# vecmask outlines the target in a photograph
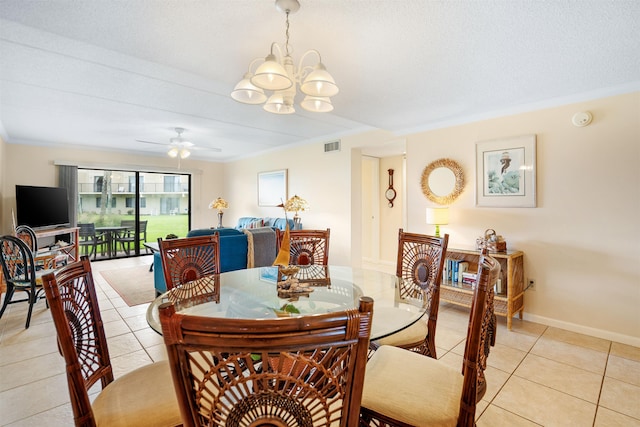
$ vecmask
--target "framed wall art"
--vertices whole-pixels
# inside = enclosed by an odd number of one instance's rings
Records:
[[[277,206],[283,203],[287,200],[287,169],[281,170],[262,172],[258,173],[258,206]]]
[[[527,135],[496,140],[476,142],[476,206],[487,207],[536,207],[536,135]]]

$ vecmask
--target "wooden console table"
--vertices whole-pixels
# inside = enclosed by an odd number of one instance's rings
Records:
[[[520,251],[507,251],[505,252],[490,252],[489,255],[499,261],[501,265],[500,279],[502,291],[495,294],[494,305],[496,315],[507,317],[507,328],[511,330],[513,317],[517,312],[521,320],[523,316],[525,283],[524,276],[524,266],[523,259],[524,253]],[[441,284],[440,295],[441,300],[470,308],[473,297],[473,287],[467,283],[447,281],[443,279]],[[476,271],[481,251],[474,250],[454,249],[448,248],[446,258],[469,262],[469,271]]]
[[[40,230],[34,230],[38,240],[50,237],[55,237],[61,235],[67,234],[71,235],[71,241],[69,245],[56,248],[63,252],[71,258],[71,262],[79,261],[79,227],[66,227],[64,228],[59,228]]]

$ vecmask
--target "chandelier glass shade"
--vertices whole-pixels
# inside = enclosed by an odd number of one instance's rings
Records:
[[[322,62],[320,53],[314,49],[304,52],[296,68],[290,53],[289,44],[289,14],[298,10],[299,4],[297,0],[276,0],[276,8],[286,13],[286,41],[283,49],[275,42],[271,44],[270,53],[263,59],[259,58],[252,61],[247,72],[231,93],[231,97],[236,101],[247,104],[262,104],[265,111],[277,114],[291,114],[295,112],[294,103],[298,86],[301,93],[306,95],[299,105],[304,109],[313,112],[328,112],[334,109],[330,98],[338,93],[339,89],[335,81]],[[314,66],[304,64],[305,59],[313,56],[318,58]],[[262,60],[255,70],[253,68]]]

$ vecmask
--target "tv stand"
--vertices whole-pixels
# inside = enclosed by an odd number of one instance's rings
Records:
[[[61,234],[69,234],[71,237],[71,242],[66,246],[59,247],[58,249],[66,254],[70,257],[70,261],[74,262],[79,260],[79,249],[78,245],[79,239],[79,227],[73,227],[64,226],[51,229],[39,230],[34,230],[36,237],[38,240],[49,237],[54,237]],[[55,245],[58,242],[54,242]]]

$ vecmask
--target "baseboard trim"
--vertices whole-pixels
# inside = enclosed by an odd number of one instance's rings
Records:
[[[620,343],[637,347],[640,347],[640,337],[636,337],[605,330],[585,326],[569,322],[566,322],[551,318],[535,315],[525,313],[524,314],[524,320],[558,328],[595,337],[609,340]]]

